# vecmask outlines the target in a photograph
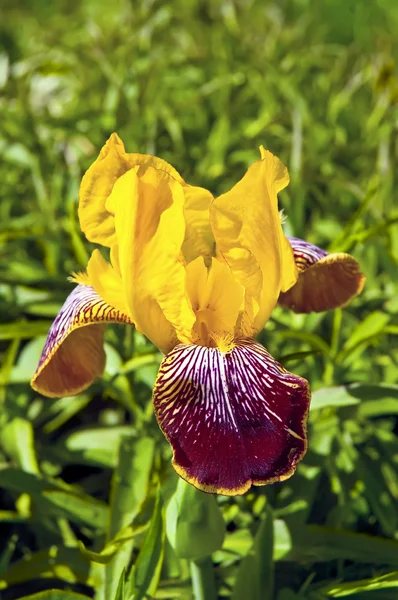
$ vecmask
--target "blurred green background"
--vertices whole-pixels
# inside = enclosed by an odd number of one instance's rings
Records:
[[[260,600],[320,600],[339,597],[385,600],[398,598],[398,349],[395,341],[398,330],[398,209],[397,200],[398,5],[395,0],[116,0],[110,3],[99,0],[0,0],[0,598],[127,600],[149,598]],[[171,162],[188,181],[219,193],[230,188],[257,157],[260,143],[276,154],[290,167],[291,183],[279,199],[288,216],[286,231],[333,251],[350,251],[360,262],[368,280],[364,292],[347,309],[302,317],[277,308],[260,338],[270,352],[294,372],[308,378],[314,391],[309,430],[310,449],[293,477],[282,484],[254,489],[241,498],[212,497],[180,483],[170,464],[171,453],[152,415],[151,390],[161,357],[154,347],[131,328],[108,327],[106,337],[107,364],[105,377],[78,397],[56,400],[43,399],[28,387],[48,329],[71,287],[66,275],[85,267],[90,249],[78,228],[77,201],[80,178],[112,131],[118,131],[129,151],[154,153]]]

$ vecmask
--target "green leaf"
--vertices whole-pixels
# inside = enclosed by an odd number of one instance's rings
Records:
[[[26,493],[34,495],[38,495],[46,489],[70,489],[67,484],[46,478],[38,474],[28,473],[20,469],[6,466],[0,469],[0,486],[10,491],[18,493]]]
[[[2,443],[6,453],[11,456],[19,467],[26,472],[35,473],[39,472],[38,464],[34,444],[34,433],[32,425],[28,420],[16,417],[5,425],[1,432]]]
[[[191,560],[190,563],[192,590],[195,600],[217,600],[217,593],[215,584],[214,567],[210,556],[197,560]]]
[[[321,562],[340,559],[377,564],[398,565],[398,542],[394,540],[325,527],[317,525],[307,525],[301,526],[287,525],[284,520],[274,519],[274,559],[286,561],[306,561]]]
[[[0,325],[0,340],[19,339],[27,339],[38,336],[47,334],[49,329],[52,324],[52,321],[16,321],[18,322],[3,324]]]
[[[343,386],[323,388],[318,390],[312,394],[311,407],[312,411],[328,407],[338,407],[343,406],[358,405],[358,415],[367,417],[378,416],[385,414],[396,414],[398,411],[398,384],[352,384],[347,386]]]
[[[350,387],[350,393],[361,400],[361,404],[358,408],[358,414],[363,417],[376,417],[385,414],[398,414],[398,385],[381,383],[376,385],[368,384],[356,384]]]
[[[357,326],[344,346],[342,353],[343,357],[347,355],[357,346],[363,343],[377,335],[381,334],[389,322],[391,317],[386,313],[379,311],[375,311],[370,314],[362,321]]]
[[[320,588],[319,591],[329,597],[337,597],[335,598],[349,596],[358,592],[366,592],[394,588],[398,588],[398,571],[396,571],[382,576],[346,583],[334,583]],[[373,596],[369,596],[370,600]]]
[[[152,438],[144,437],[138,440],[131,436],[124,436],[121,441],[119,453],[119,460],[112,484],[111,511],[111,518],[107,537],[112,537],[118,533],[120,529],[132,523],[138,514],[149,491],[150,476],[154,457],[155,443]]]
[[[154,596],[157,589],[161,571],[164,553],[165,537],[164,517],[160,491],[158,489],[155,505],[149,527],[137,559],[126,579],[126,583],[127,597],[134,595],[134,600],[141,600],[145,597],[150,597]]]
[[[0,470],[0,486],[11,491],[21,494],[30,494],[35,503],[35,507],[41,515],[47,514],[67,518],[74,522],[87,525],[99,530],[105,530],[108,514],[108,508],[105,503],[95,499],[87,494],[80,493],[74,488],[59,480],[52,479],[35,473],[30,473],[17,469],[7,467]]]
[[[55,590],[51,590],[47,591],[41,592],[31,595],[22,597],[18,600],[89,600],[89,596],[84,596],[80,594],[69,591]]]
[[[134,357],[132,358],[122,365],[119,372],[124,374],[136,371],[140,369],[145,366],[154,365],[159,366],[162,359],[162,355],[157,352],[151,353]]]
[[[7,571],[10,562],[14,553],[18,540],[18,534],[14,534],[6,541],[4,540],[2,544],[2,552],[0,558],[0,576]],[[0,521],[1,519],[1,511],[0,513]]]
[[[10,383],[22,383],[29,382],[38,364],[45,340],[45,336],[39,336],[28,342],[22,350],[18,358],[17,364],[13,367],[10,378]]]
[[[169,542],[178,557],[196,560],[208,556],[221,547],[225,536],[225,525],[221,511],[214,495],[204,493],[198,490],[183,480],[179,478],[176,491],[170,499],[166,512],[166,529]]]
[[[114,600],[126,600],[126,591],[125,593],[126,587],[125,585],[126,581],[126,574],[125,569],[123,569],[120,575],[119,582],[116,591],[115,595]]]
[[[58,590],[50,590],[48,591],[40,592],[36,594],[21,597],[19,600],[89,600],[89,596],[84,596],[75,592]]]
[[[81,411],[91,402],[91,398],[89,394],[81,394],[78,396],[70,396],[65,398],[61,398],[51,401],[47,400],[41,412],[40,417],[45,423],[43,430],[46,434],[54,432],[58,429],[74,416]]]
[[[231,600],[240,600],[244,598],[248,600],[272,600],[274,597],[274,575],[273,552],[274,535],[273,534],[273,518],[272,511],[268,503],[265,509],[264,518],[261,523],[255,537],[253,545],[249,552],[244,558],[238,570],[236,582],[231,596]]]
[[[65,548],[53,546],[48,550],[43,550],[32,554],[11,564],[7,571],[0,576],[0,590],[10,586],[27,582],[33,579],[44,578],[60,579],[72,583],[80,583],[96,587],[99,583],[91,571],[89,562],[83,558],[79,550],[74,548]]]
[[[241,528],[231,533],[226,533],[225,539],[221,550],[216,551],[213,556],[214,560],[217,562],[222,562],[231,558],[231,554],[236,556],[243,557],[248,553],[253,543],[253,537],[248,529]]]
[[[308,343],[313,347],[313,351],[318,351],[322,354],[327,356],[329,353],[329,346],[319,335],[305,331],[283,330],[282,331],[278,331],[277,335],[279,339],[284,340],[296,339],[304,343]]]
[[[52,507],[52,512],[70,520],[74,522],[84,524],[94,528],[100,531],[105,531],[109,513],[109,509],[107,504],[88,495],[83,495],[75,493],[56,490],[43,490],[42,495]]]
[[[311,403],[311,410],[313,411],[328,407],[336,407],[353,405],[358,404],[360,400],[352,396],[349,389],[343,385],[339,387],[329,387],[318,390],[312,394]]]
[[[398,525],[398,518],[396,504],[396,500],[393,498],[385,484],[383,477],[380,471],[380,460],[371,460],[366,456],[357,457],[355,463],[357,479],[363,482],[364,490],[364,494],[368,500],[373,513],[377,518],[384,534],[393,537]]]
[[[83,555],[90,560],[104,565],[110,563],[114,556],[123,545],[133,540],[137,536],[143,533],[148,528],[148,524],[143,525],[129,526],[119,531],[117,535],[109,542],[105,546],[101,552],[94,552],[85,548],[82,542],[80,542],[79,546]]]
[[[303,351],[290,353],[282,356],[278,357],[278,361],[284,366],[289,363],[297,361],[301,361],[306,358],[312,356],[316,356],[322,353],[318,350],[310,350],[308,351]]]
[[[107,536],[108,540],[123,536],[123,532],[128,527],[132,527],[133,523],[149,493],[150,476],[154,457],[155,445],[153,438],[144,437],[138,440],[133,435],[121,437],[118,464],[112,482],[110,506],[110,517]],[[122,571],[128,569],[134,544],[134,535],[130,539],[119,545],[117,552],[112,561],[105,567],[104,593],[106,598],[113,598],[116,592],[116,587],[120,579]]]
[[[88,429],[87,428],[75,431],[70,434],[64,439],[63,443],[70,453],[76,454],[76,461],[114,468],[117,465],[121,440],[125,437],[134,437],[135,429],[127,425],[122,425],[111,427],[95,427]]]

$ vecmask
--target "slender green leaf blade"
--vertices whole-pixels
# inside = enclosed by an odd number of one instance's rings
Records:
[[[127,578],[126,582],[127,594],[134,595],[134,600],[141,600],[148,596],[154,596],[157,589],[161,571],[164,553],[165,536],[164,515],[160,491],[158,490],[154,509],[152,515],[150,525],[141,548],[137,559]]]
[[[272,600],[274,597],[274,575],[273,552],[274,537],[273,530],[273,519],[272,510],[267,503],[264,517],[256,534],[252,548],[244,558],[238,570],[236,583],[230,600],[240,600],[244,598],[248,600]]]

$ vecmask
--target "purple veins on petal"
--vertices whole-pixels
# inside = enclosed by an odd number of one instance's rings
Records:
[[[262,346],[253,340],[245,339],[239,341],[229,352],[223,352],[218,349],[192,345],[180,345],[170,352],[162,362],[154,390],[154,404],[158,422],[174,450],[173,466],[183,478],[204,491],[229,495],[243,494],[252,484],[260,485],[285,479],[293,474],[297,463],[306,451],[306,422],[310,395],[308,383],[303,379],[288,372],[272,358]]]
[[[95,379],[103,374],[105,363],[105,353],[103,347],[104,326],[110,322],[119,322],[132,324],[129,318],[102,300],[91,286],[79,284],[69,295],[50,329],[41,356],[38,367],[32,379],[31,384],[36,391],[50,397],[58,397],[77,394],[91,384]]]
[[[289,243],[291,244],[296,264],[299,270],[299,271],[303,271],[320,260],[321,258],[326,257],[328,253],[324,250],[310,243],[295,237],[288,237]]]

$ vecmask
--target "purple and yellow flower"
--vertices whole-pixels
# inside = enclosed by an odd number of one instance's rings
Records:
[[[323,250],[297,239],[284,237],[276,196],[289,182],[287,170],[279,159],[261,147],[261,156],[230,191],[216,198],[205,189],[187,184],[173,167],[156,156],[126,153],[122,141],[114,133],[82,180],[79,205],[80,225],[88,240],[108,250],[108,261],[98,249],[93,251],[85,272],[73,276],[77,285],[67,299],[50,330],[32,385],[40,393],[52,397],[78,394],[103,373],[105,362],[103,343],[105,323],[120,322],[134,326],[165,354],[154,386],[153,399],[157,420],[173,450],[173,466],[179,475],[201,490],[229,495],[242,494],[250,487],[283,480],[291,476],[307,449],[306,426],[310,397],[309,382],[287,371],[255,340],[278,303],[299,312],[319,311],[343,305],[362,290],[364,279],[357,262],[347,254],[328,255]]]

